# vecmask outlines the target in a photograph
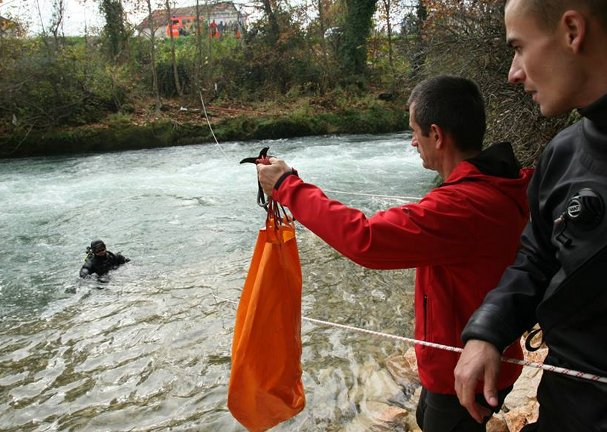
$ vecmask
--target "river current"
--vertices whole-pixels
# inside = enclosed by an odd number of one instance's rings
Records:
[[[266,215],[256,204],[257,185],[254,165],[238,163],[242,158],[256,155],[263,146],[298,169],[302,178],[323,188],[330,197],[370,213],[407,202],[407,197],[420,197],[432,187],[435,174],[424,169],[407,133],[376,136],[321,137],[241,143],[237,142],[77,156],[0,160],[0,379],[0,431],[245,431],[231,416],[226,405],[235,310],[248,268],[257,234]],[[295,418],[276,427],[273,431],[364,431],[372,420],[371,403],[400,399],[385,369],[385,358],[408,348],[404,343],[303,321],[302,326],[302,366],[307,408]],[[366,270],[346,260],[299,224],[296,235],[303,270],[303,316],[404,336],[412,337],[413,311],[413,270],[381,271]],[[89,242],[101,237],[110,251],[121,252],[132,261],[111,273],[109,283],[79,280],[78,273]]]

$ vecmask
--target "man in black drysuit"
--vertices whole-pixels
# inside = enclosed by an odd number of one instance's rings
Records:
[[[108,273],[109,271],[117,268],[130,260],[119,253],[115,254],[107,250],[103,240],[93,240],[87,251],[87,256],[83,265],[80,271],[80,277],[84,278],[90,276],[95,273],[100,277]]]
[[[462,334],[465,346],[455,371],[455,388],[461,403],[478,422],[489,413],[474,400],[476,386],[482,381],[485,398],[493,407],[497,404],[495,380],[500,367],[500,355],[503,349],[538,322],[549,350],[544,363],[600,377],[607,377],[607,289],[605,281],[607,270],[607,16],[607,0],[507,0],[505,11],[506,37],[515,52],[509,74],[510,82],[524,85],[545,116],[559,115],[576,107],[582,119],[559,133],[545,148],[528,190],[531,219],[521,238],[521,249],[514,264],[507,269],[500,282],[470,319]],[[524,431],[553,432],[607,432],[607,383],[545,371],[538,388],[539,415],[537,423],[525,427]]]

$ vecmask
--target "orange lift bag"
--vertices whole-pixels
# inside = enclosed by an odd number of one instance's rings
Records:
[[[278,205],[270,199],[267,206],[266,228],[259,231],[250,267],[241,296],[236,317],[232,347],[232,359],[228,398],[228,407],[233,416],[250,431],[264,431],[298,414],[305,406],[301,364],[301,307],[302,285],[301,266],[296,242],[294,221],[290,216],[280,216]]]

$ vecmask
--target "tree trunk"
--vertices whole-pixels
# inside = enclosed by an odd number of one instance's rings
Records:
[[[389,65],[392,73],[394,72],[393,53],[392,29],[391,22],[391,7],[392,5],[391,0],[383,0],[384,5],[386,12],[387,37],[388,47],[388,51]]]
[[[202,33],[200,7],[200,3],[199,0],[196,0],[196,45],[197,49],[196,68],[196,82],[199,87],[202,79],[203,57]]]
[[[156,68],[155,49],[155,31],[152,11],[151,0],[146,0],[147,5],[148,9],[148,19],[150,27],[151,51],[151,65],[153,81],[153,88],[156,100],[155,110],[157,114],[159,113],[162,105],[159,89],[157,72]]]
[[[49,56],[51,52],[51,48],[47,37],[47,33],[45,29],[44,22],[43,17],[42,19],[42,14],[39,0],[36,0],[36,5],[41,27],[42,40],[46,48]]]
[[[210,36],[210,22],[211,24],[210,16],[210,12],[209,1],[205,0],[205,9],[207,18],[207,27],[207,50],[206,57],[207,55],[206,64],[207,66],[205,70],[205,84],[209,86],[213,80],[213,76],[212,72],[214,59],[213,44],[216,39]],[[214,86],[216,86],[216,82]]]
[[[53,10],[52,11],[51,25],[51,30],[54,40],[55,48],[59,48],[60,44],[59,36],[61,32],[60,31],[63,22],[65,10],[64,0],[54,0],[52,6]]]
[[[322,75],[321,74],[320,91],[321,95],[324,95],[328,86],[328,75],[327,71],[328,63],[328,58],[327,45],[325,37],[326,30],[324,21],[325,19],[325,13],[324,11],[323,0],[318,0],[318,12],[319,28],[323,59],[323,65],[321,69]]]
[[[323,0],[318,0],[317,7],[318,5],[318,12],[319,28],[322,47],[324,56],[326,57],[327,53],[326,49],[325,32],[326,32],[324,20],[325,19],[324,14]]]
[[[367,41],[371,31],[373,14],[375,13],[377,0],[346,0],[346,5],[347,9],[345,17],[344,28],[344,42],[341,48],[341,56],[342,70],[345,76],[364,76],[366,71],[367,45]]]
[[[268,20],[270,27],[269,37],[271,43],[276,43],[280,36],[280,28],[270,0],[262,0],[263,8],[265,14]]]
[[[100,8],[105,20],[105,24],[104,28],[109,46],[109,54],[113,62],[117,62],[118,59],[125,50],[127,45],[128,37],[124,21],[124,8],[121,0],[101,0]]]
[[[171,18],[172,14],[171,15],[170,1],[166,0],[165,2],[167,13],[168,20],[169,24],[170,42],[171,54],[171,59],[173,71],[174,82],[176,90],[179,96],[183,96],[183,92],[180,83],[177,65],[175,50],[175,45],[173,33],[173,26]]]
[[[427,11],[425,5],[423,4],[423,0],[418,0],[418,4],[416,10],[416,47],[412,57],[411,66],[411,74],[414,79],[418,78],[421,72],[421,68],[425,62],[426,50],[425,44],[423,38],[423,29],[427,16]]]

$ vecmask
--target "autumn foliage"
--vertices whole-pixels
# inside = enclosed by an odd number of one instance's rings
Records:
[[[482,89],[489,112],[488,142],[509,140],[513,142],[519,156],[525,164],[532,164],[544,144],[571,119],[566,117],[546,120],[519,86],[508,84],[507,76],[512,54],[505,43],[503,16],[504,0],[320,0],[295,6],[279,1],[260,0],[259,7],[264,13],[259,20],[251,22],[239,38],[212,39],[199,34],[174,40],[154,39],[136,34],[126,23],[115,23],[123,15],[115,0],[102,0],[103,12],[113,21],[98,34],[72,38],[49,32],[23,38],[0,38],[0,73],[0,133],[16,142],[36,130],[55,130],[89,124],[119,117],[123,124],[142,103],[155,100],[149,108],[150,118],[157,116],[163,105],[181,103],[198,106],[200,100],[279,104],[299,98],[317,98],[326,108],[337,99],[348,99],[353,106],[357,98],[384,97],[402,103],[407,99],[409,90],[423,78],[441,73],[461,75],[475,80]]]

